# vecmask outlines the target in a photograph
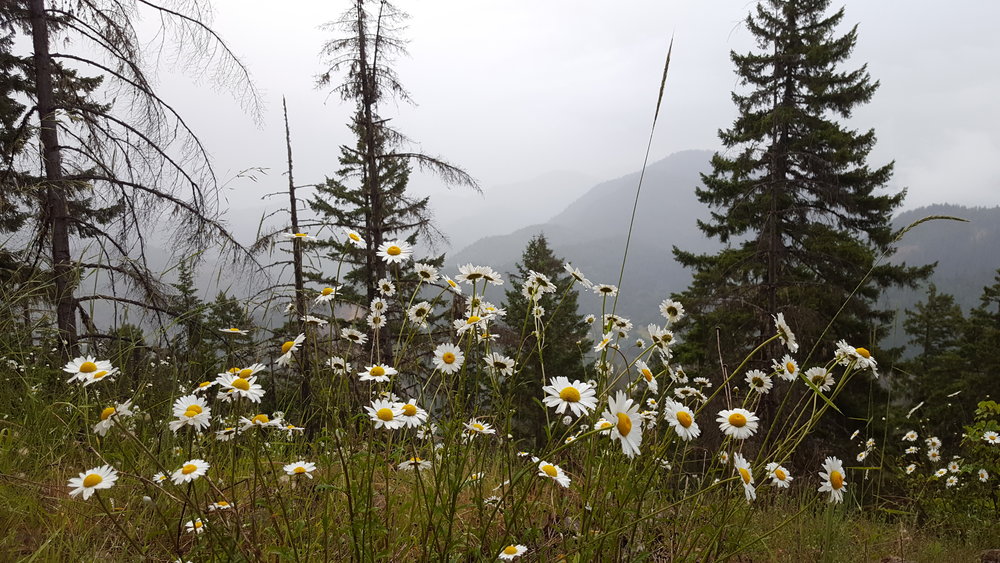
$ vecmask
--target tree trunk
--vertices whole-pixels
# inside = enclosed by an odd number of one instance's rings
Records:
[[[54,274],[57,326],[62,345],[60,349],[64,358],[76,354],[77,340],[74,291],[75,281],[71,259],[68,228],[69,224],[66,188],[62,183],[61,153],[59,149],[54,90],[52,82],[52,63],[49,50],[49,38],[44,0],[30,0],[29,4],[34,53],[37,106],[40,122],[40,133],[46,182],[45,198],[46,216],[51,225],[51,236],[52,264]]]

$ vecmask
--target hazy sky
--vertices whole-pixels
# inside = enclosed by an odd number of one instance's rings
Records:
[[[717,129],[730,126],[735,115],[729,92],[738,86],[729,57],[730,50],[747,51],[754,44],[741,22],[755,3],[743,0],[594,2],[574,0],[518,1],[399,0],[396,4],[410,14],[408,31],[410,57],[397,61],[398,74],[418,105],[385,109],[397,127],[419,143],[419,149],[465,167],[485,188],[527,180],[552,171],[575,171],[596,179],[610,179],[637,170],[641,165],[665,54],[672,33],[675,38],[672,66],[651,157],[656,160],[681,149],[717,149]],[[1000,204],[1000,174],[994,160],[1000,152],[1000,75],[998,71],[1000,2],[950,1],[846,1],[845,24],[859,24],[859,40],[851,67],[865,63],[882,86],[871,103],[857,110],[852,125],[876,130],[879,139],[871,164],[897,161],[894,187],[909,187],[908,208],[940,201],[981,206]],[[227,95],[171,74],[161,74],[161,90],[203,137],[224,179],[252,166],[270,169],[254,183],[240,178],[227,185],[227,198],[236,210],[266,191],[284,187],[285,152],[280,110],[282,94],[288,98],[298,184],[317,182],[336,169],[339,144],[353,144],[345,125],[352,108],[313,87],[315,76],[324,69],[319,57],[320,45],[332,35],[318,26],[335,18],[347,7],[344,1],[297,0],[290,2],[215,0],[215,29],[248,66],[265,98],[265,123],[257,128]],[[429,178],[418,178],[413,184],[424,193],[439,193],[439,185]],[[558,200],[558,192],[537,197]]]

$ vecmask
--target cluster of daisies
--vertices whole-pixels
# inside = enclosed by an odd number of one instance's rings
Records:
[[[961,456],[952,456],[951,460],[942,466],[938,466],[944,462],[941,452],[942,440],[934,435],[923,440],[926,450],[924,454],[930,465],[932,479],[944,479],[945,487],[952,488],[961,485],[961,473],[973,474],[980,482],[985,483],[989,482],[991,477],[988,470],[981,467],[975,470],[975,466],[964,468]],[[903,434],[901,441],[909,445],[904,448],[904,459],[920,455],[920,448],[917,444],[919,440],[919,433],[914,430],[908,430]],[[991,445],[1000,445],[1000,434],[994,431],[986,431],[981,435],[981,440]],[[908,475],[914,474],[919,468],[917,461],[906,460],[910,461],[903,469],[904,473]]]

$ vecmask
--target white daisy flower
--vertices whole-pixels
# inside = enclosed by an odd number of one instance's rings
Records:
[[[397,402],[395,406],[402,412],[398,417],[402,422],[403,426],[413,428],[418,427],[427,422],[428,416],[428,412],[416,405],[416,399],[410,398],[405,402]]]
[[[197,431],[207,429],[211,421],[211,409],[204,398],[191,394],[176,399],[173,405],[173,414],[177,419],[169,423],[169,429],[176,433],[181,428],[185,426],[191,426]]]
[[[315,298],[315,302],[318,303],[329,302],[336,298],[337,293],[341,286],[328,286],[319,291],[319,295]]]
[[[377,250],[377,255],[388,264],[401,263],[412,255],[412,247],[404,241],[398,240],[381,243]]]
[[[603,419],[615,423],[609,432],[609,436],[614,440],[620,441],[623,453],[630,458],[640,454],[640,448],[642,440],[642,420],[639,414],[638,405],[634,405],[632,399],[628,398],[624,392],[619,390],[615,397],[608,397],[608,408],[602,414]]]
[[[614,332],[608,332],[602,335],[602,339],[595,344],[594,351],[597,352],[602,351],[610,345],[612,341],[614,336]]]
[[[459,267],[459,274],[455,276],[455,280],[459,281],[463,281],[470,284],[481,280],[496,285],[502,285],[503,282],[499,274],[490,267],[486,266],[474,266],[470,263]]]
[[[847,485],[846,477],[841,460],[835,457],[827,457],[823,464],[823,470],[819,475],[823,481],[821,485],[817,490],[820,492],[830,492],[830,497],[828,501],[838,503],[843,502],[843,495]]]
[[[512,544],[505,547],[498,556],[499,559],[507,561],[515,559],[527,552],[527,547],[519,544]]]
[[[462,290],[460,285],[449,277],[444,275],[444,280],[448,289],[457,294],[460,295],[462,294]]]
[[[496,430],[491,425],[476,418],[472,418],[469,422],[464,424],[468,434],[468,436],[473,437],[479,434],[495,434]]]
[[[978,472],[978,477],[980,481],[986,483],[989,479],[989,474],[987,470],[981,468]]]
[[[700,429],[694,418],[694,413],[691,409],[684,405],[675,401],[669,400],[664,409],[664,416],[666,420],[682,440],[689,441],[697,438],[700,434]]]
[[[396,292],[396,286],[392,282],[392,281],[386,278],[378,280],[377,286],[378,290],[382,296],[388,297],[392,297]]]
[[[515,361],[511,358],[495,352],[493,352],[485,356],[484,360],[489,370],[495,375],[502,375],[509,376],[513,374],[515,366]]]
[[[927,456],[930,461],[936,463],[941,461],[941,456],[938,449],[932,448],[927,450]]]
[[[249,331],[244,329],[240,329],[235,327],[228,328],[218,329],[224,333],[238,335],[247,335]]]
[[[432,468],[432,463],[419,457],[412,457],[402,462],[397,465],[397,468],[401,470],[424,470]]]
[[[117,471],[109,465],[105,465],[88,470],[85,472],[80,473],[78,477],[70,479],[67,486],[71,488],[69,495],[74,498],[82,494],[84,500],[88,500],[97,490],[111,488],[115,483],[118,477]]]
[[[775,462],[771,462],[766,465],[765,469],[772,481],[772,484],[779,488],[790,488],[790,483],[793,479],[786,468]]]
[[[199,534],[203,533],[205,529],[205,525],[201,519],[202,518],[196,518],[196,519],[189,521],[185,524],[186,531],[189,533]]]
[[[410,307],[407,311],[407,315],[410,321],[425,329],[428,325],[428,319],[433,312],[432,306],[427,301],[422,301]]]
[[[651,393],[658,394],[658,383],[653,372],[645,362],[641,360],[636,360],[635,366],[640,375],[645,381]]]
[[[329,367],[339,374],[344,375],[351,371],[351,365],[344,357],[338,356],[334,356],[328,359],[327,363]]]
[[[350,243],[356,247],[363,248],[366,244],[364,239],[359,232],[349,228],[343,227],[342,229],[346,237]]]
[[[826,392],[830,390],[834,384],[834,380],[832,374],[823,367],[812,367],[805,371],[805,378],[822,392]]]
[[[557,465],[552,464],[546,461],[539,461],[538,466],[539,470],[538,475],[544,477],[554,480],[565,488],[568,488],[570,484],[570,479],[561,468]]]
[[[88,381],[93,382],[94,374],[104,372],[104,374],[96,379],[100,379],[108,375],[112,375],[112,371],[117,371],[109,361],[98,360],[93,356],[81,356],[70,361],[63,367],[63,371],[72,375],[67,381],[67,383],[78,381],[86,385]]]
[[[271,428],[283,426],[284,422],[278,415],[272,420],[267,414],[261,413],[250,418],[244,417],[239,418],[240,427],[240,431],[245,431],[254,428]]]
[[[745,495],[748,503],[756,499],[756,491],[754,485],[754,480],[750,465],[746,459],[739,453],[735,453],[733,457],[734,463],[734,467],[743,484]]]
[[[1000,444],[1000,434],[994,431],[987,431],[982,435],[982,439],[988,443],[994,445]]]
[[[745,380],[751,389],[761,394],[767,394],[773,388],[773,383],[768,375],[764,371],[757,369],[746,372]]]
[[[791,357],[792,356],[785,354],[780,362],[774,362],[773,368],[775,371],[777,376],[786,381],[793,381],[798,375],[799,367],[796,361]]]
[[[383,313],[379,311],[372,311],[366,318],[366,322],[370,328],[377,331],[378,330],[385,327],[387,323],[387,319]]]
[[[564,270],[577,282],[581,283],[585,287],[589,288],[593,287],[593,283],[585,277],[583,273],[579,269],[575,268],[569,263],[564,263]]]
[[[956,486],[958,483],[958,479],[957,477],[953,475],[954,476],[949,476],[947,480],[946,481],[946,487],[950,488]]]
[[[948,463],[947,467],[949,472],[954,473],[958,473],[960,470],[960,464],[956,461],[952,461]]]
[[[419,262],[414,263],[414,270],[416,273],[418,278],[421,282],[430,284],[438,281],[440,277],[437,269],[429,264]]]
[[[791,353],[797,352],[799,346],[796,341],[796,337],[789,326],[785,321],[783,313],[779,313],[773,317],[776,330],[780,340],[783,342]]]
[[[130,398],[123,403],[116,403],[116,405],[107,407],[102,410],[99,416],[100,420],[94,426],[93,431],[100,436],[105,436],[112,425],[124,418],[132,415],[131,407],[132,401]]]
[[[288,476],[301,476],[303,475],[311,479],[313,478],[312,472],[317,468],[314,462],[298,461],[283,466],[283,469]]]
[[[345,328],[340,331],[341,338],[345,339],[355,344],[364,345],[367,341],[367,334],[352,328]]]
[[[436,369],[444,373],[451,374],[457,373],[462,367],[464,360],[464,355],[459,347],[449,343],[445,343],[438,345],[434,352],[434,358],[433,362]]]
[[[375,364],[365,368],[365,371],[358,374],[361,381],[389,382],[391,377],[399,372],[390,366],[382,364]]]
[[[737,408],[729,410],[723,410],[718,413],[717,422],[720,422],[720,430],[726,435],[738,440],[742,440],[751,436],[757,431],[759,418],[752,412],[742,408]]]
[[[179,485],[191,482],[206,474],[211,464],[201,459],[193,459],[186,462],[171,475],[171,480],[175,485]]]
[[[665,299],[659,306],[660,311],[669,324],[675,323],[682,319],[685,315],[685,311],[683,305],[680,303],[671,299]]]
[[[592,286],[592,291],[596,294],[605,298],[610,297],[614,297],[618,292],[617,286],[609,284],[599,284]]]
[[[233,505],[227,501],[223,500],[219,500],[221,501],[214,502],[208,506],[208,511],[227,510],[232,509]]]
[[[402,409],[398,407],[398,404],[386,399],[377,399],[372,401],[370,406],[364,407],[368,413],[372,422],[375,424],[375,429],[384,428],[388,430],[393,430],[401,428],[405,422],[400,417],[403,413]]]
[[[596,391],[592,386],[575,379],[571,384],[568,378],[559,376],[552,379],[549,385],[542,388],[544,393],[543,404],[549,407],[554,407],[557,414],[564,414],[568,407],[576,417],[584,416],[597,407]]]
[[[261,385],[256,383],[257,377],[249,374],[255,373],[264,368],[263,364],[255,364],[249,368],[245,368],[236,374],[227,373],[219,375],[217,381],[220,387],[220,397],[224,397],[228,399],[241,398],[248,399],[250,402],[259,403],[266,392]]]
[[[910,474],[911,474],[916,470],[917,466],[914,464],[909,464],[905,469],[905,473],[909,475]]]
[[[282,355],[275,361],[279,365],[286,366],[290,363],[293,353],[298,350],[301,344],[306,338],[304,333],[300,334],[292,340],[284,342],[281,347],[281,351]]]
[[[914,442],[918,439],[918,435],[916,431],[910,430],[906,432],[902,438],[903,441]]]
[[[316,237],[305,233],[293,233],[289,232],[287,233],[282,233],[282,237],[283,236],[291,240],[297,240],[295,239],[303,240],[316,239]]]

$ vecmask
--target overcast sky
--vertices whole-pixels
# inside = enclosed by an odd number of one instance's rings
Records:
[[[527,180],[554,171],[574,171],[604,181],[640,168],[670,34],[676,39],[661,117],[650,157],[655,160],[682,149],[717,149],[717,129],[730,126],[735,115],[729,92],[738,86],[729,57],[730,50],[748,51],[754,44],[741,22],[755,3],[743,0],[594,2],[574,0],[518,1],[400,0],[397,4],[411,15],[407,32],[410,56],[395,63],[401,79],[418,105],[385,108],[384,113],[425,152],[441,156],[467,169],[485,188]],[[940,202],[993,206],[1000,203],[1000,173],[994,161],[1000,152],[1000,75],[998,71],[1000,2],[954,1],[846,1],[846,25],[859,24],[859,40],[851,67],[866,63],[881,86],[871,103],[855,111],[854,127],[875,129],[879,140],[871,164],[897,161],[893,187],[910,189],[906,208]],[[281,95],[288,97],[298,184],[316,182],[335,171],[339,144],[353,144],[345,125],[352,108],[312,86],[322,69],[319,46],[332,35],[318,26],[337,17],[346,7],[343,1],[298,0],[287,2],[215,0],[214,28],[247,65],[264,96],[265,122],[256,127],[228,95],[162,72],[161,90],[189,121],[213,153],[220,176],[227,178],[251,166],[270,169],[254,183],[240,178],[229,183],[225,194],[235,210],[284,183],[284,139],[281,120]],[[417,178],[414,183],[420,192],[438,194],[441,188],[431,178]],[[557,200],[560,194],[539,194]]]

